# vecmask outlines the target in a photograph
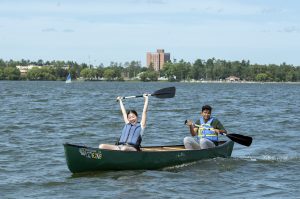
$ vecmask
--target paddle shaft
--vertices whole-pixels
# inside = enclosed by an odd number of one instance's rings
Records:
[[[122,97],[122,99],[126,99],[133,98],[143,97],[143,95],[139,95],[135,96],[130,96]],[[151,94],[147,94],[147,96],[151,96]]]
[[[173,98],[175,96],[176,88],[174,87],[169,87],[165,88],[158,90],[151,94],[147,94],[147,96],[153,96],[159,98]],[[143,95],[139,95],[135,96],[131,96],[123,97],[120,99],[125,99],[134,98],[143,97]]]

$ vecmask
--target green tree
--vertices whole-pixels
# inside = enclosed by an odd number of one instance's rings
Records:
[[[20,78],[20,73],[19,69],[18,69],[15,67],[5,67],[3,71],[3,73],[4,79],[9,80],[19,80]]]
[[[136,77],[137,74],[141,72],[141,63],[137,61],[131,61],[130,63],[128,62],[125,63],[125,69],[123,70],[127,77],[128,76],[129,78],[133,78]]]
[[[104,68],[101,66],[99,66],[96,70],[96,75],[97,79],[103,78],[104,72]]]
[[[90,69],[88,68],[83,68],[80,72],[81,77],[83,77],[85,79],[89,79],[90,75],[89,74]]]
[[[6,67],[6,62],[5,64],[4,60],[0,59],[0,68],[2,68]]]
[[[224,78],[229,77],[225,75],[227,74],[226,73],[225,67],[226,65],[226,61],[222,60],[216,60],[215,63],[215,65],[213,69],[214,78],[215,80],[226,79]]]
[[[203,64],[201,59],[197,59],[194,63],[191,68],[191,75],[190,75],[193,79],[197,80],[204,79],[205,75],[205,69],[204,64]]]
[[[168,62],[166,63],[165,63],[163,68],[162,71],[162,75],[168,78],[169,81],[176,81],[176,73],[174,64],[172,62]]]
[[[86,79],[93,80],[98,79],[98,70],[94,68],[85,68],[83,69],[82,69],[80,73],[82,77]]]
[[[286,75],[286,81],[290,81],[291,82],[295,81],[296,78],[294,77],[296,77],[295,73],[291,70],[292,71],[288,71]]]
[[[18,65],[17,62],[13,61],[14,60],[9,60],[6,64],[7,67],[11,67],[14,68]]]
[[[214,66],[215,58],[210,58],[212,59],[208,59],[206,62],[206,66],[205,64],[206,68],[205,66],[206,69],[205,74],[206,72],[205,76],[206,74],[205,79],[207,80],[211,80],[215,79],[214,70]]]
[[[32,80],[52,80],[52,81],[57,79],[57,77],[55,75],[55,70],[49,67],[44,67],[40,68],[36,67],[31,68],[33,69],[28,70],[27,77],[27,79]]]
[[[191,68],[191,64],[188,62],[183,61],[185,60],[180,60],[180,62],[175,64],[176,72],[177,70],[176,74],[177,72],[177,77],[179,77],[178,81],[187,80],[192,78],[193,77],[189,76]]]
[[[149,70],[144,72],[140,75],[141,81],[157,81],[159,76],[159,73],[157,71],[153,71]]]
[[[259,81],[264,82],[268,80],[268,75],[265,73],[260,73],[256,75],[256,80]]]
[[[0,80],[4,80],[4,68],[0,67]]]
[[[114,79],[116,77],[114,69],[108,68],[104,70],[104,74],[103,75],[105,79],[110,81]]]

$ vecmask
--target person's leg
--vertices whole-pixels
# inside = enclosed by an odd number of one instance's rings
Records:
[[[185,137],[183,141],[184,143],[185,148],[188,149],[200,149],[200,145],[199,144],[194,138],[190,137]]]
[[[125,145],[121,146],[121,149],[119,150],[126,151],[137,151],[137,149],[131,146]]]
[[[210,140],[205,138],[201,138],[200,141],[200,148],[202,149],[206,149],[215,147],[215,144]]]
[[[120,150],[120,147],[118,145],[104,144],[100,144],[99,147],[101,149],[116,150]]]

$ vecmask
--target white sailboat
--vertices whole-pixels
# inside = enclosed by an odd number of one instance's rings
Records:
[[[66,83],[71,83],[71,77],[70,73],[69,73],[66,80]]]

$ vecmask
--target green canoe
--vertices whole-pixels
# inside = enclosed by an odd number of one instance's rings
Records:
[[[234,142],[229,140],[220,142],[217,147],[209,149],[199,150],[186,150],[183,145],[163,146],[158,146],[142,147],[140,151],[136,152],[132,151],[123,151],[100,149],[66,143],[64,145],[66,159],[69,170],[73,173],[92,171],[121,170],[127,170],[148,169],[150,170],[173,166],[205,159],[220,157],[226,158],[231,156],[234,144]]]

